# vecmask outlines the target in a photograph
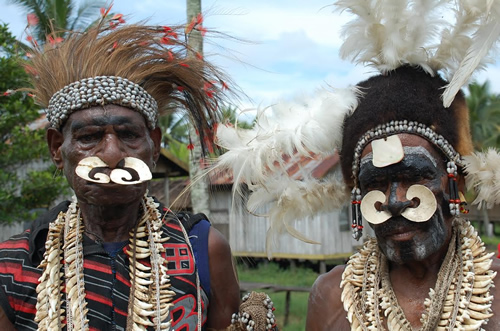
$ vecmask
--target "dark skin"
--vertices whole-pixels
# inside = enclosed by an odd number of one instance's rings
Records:
[[[421,326],[420,318],[424,310],[424,300],[428,297],[429,289],[435,287],[438,273],[450,242],[453,219],[444,203],[439,203],[435,214],[429,221],[421,223],[410,222],[399,215],[410,204],[406,196],[406,189],[413,184],[423,184],[432,190],[438,202],[442,202],[447,193],[447,180],[443,162],[437,162],[439,168],[434,171],[423,171],[417,176],[408,174],[416,171],[405,172],[403,168],[410,169],[412,162],[407,162],[406,165],[389,166],[376,176],[368,180],[369,176],[375,176],[375,172],[365,178],[361,184],[363,195],[374,188],[386,193],[385,207],[394,216],[385,223],[373,227],[380,247],[389,259],[389,272],[391,282],[399,303],[412,327],[417,328]],[[341,299],[342,290],[340,284],[345,266],[341,265],[322,275],[315,281],[309,298],[306,331],[330,330],[351,330]],[[443,159],[428,141],[420,137],[405,134],[399,135],[404,146],[423,146],[438,161]],[[500,281],[497,276],[494,280],[496,286],[489,289],[494,298],[491,309],[494,313],[500,311]],[[500,316],[495,314],[483,328],[487,330],[500,330]],[[444,228],[444,235],[437,245],[431,239],[433,233],[441,224]],[[497,273],[500,269],[500,261],[494,257],[491,269]],[[424,253],[414,248],[419,244],[428,248]],[[371,151],[371,144],[363,152],[363,156]],[[463,179],[461,179],[459,189],[463,189]],[[422,166],[426,164],[423,160],[419,162],[413,159]],[[406,155],[401,163],[405,164]]]
[[[113,169],[125,157],[135,157],[141,159],[151,168],[158,159],[160,152],[161,133],[159,128],[152,130],[148,129],[145,119],[139,112],[116,105],[108,105],[104,107],[98,107],[77,111],[70,115],[61,132],[51,128],[47,133],[47,139],[53,162],[58,168],[63,170],[78,199],[85,228],[89,237],[107,242],[119,242],[128,240],[130,230],[134,228],[140,214],[140,205],[147,188],[147,182],[135,185],[99,184],[86,181],[75,174],[75,169],[81,159],[91,156],[98,156]],[[231,315],[239,309],[240,298],[238,282],[229,245],[224,236],[211,226],[208,238],[208,250],[211,290],[210,305],[208,309],[207,328],[222,329],[231,324]],[[15,329],[0,308],[0,330]]]

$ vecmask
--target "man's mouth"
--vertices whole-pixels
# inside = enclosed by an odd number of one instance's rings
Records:
[[[421,230],[421,223],[417,223],[409,221],[403,217],[397,217],[391,219],[385,223],[378,226],[377,233],[384,237],[389,238],[396,241],[403,241],[411,239],[413,236]]]
[[[394,241],[406,241],[412,239],[417,232],[417,230],[415,229],[405,229],[407,228],[390,233],[387,237]]]

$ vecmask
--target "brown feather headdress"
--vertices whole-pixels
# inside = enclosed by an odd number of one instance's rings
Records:
[[[70,32],[64,41],[57,43],[48,43],[41,47],[35,47],[32,52],[32,57],[26,65],[27,70],[32,76],[32,92],[40,105],[48,107],[54,94],[67,86],[76,82],[101,76],[120,77],[140,86],[156,101],[158,112],[154,118],[149,120],[149,127],[155,127],[158,114],[166,114],[180,109],[186,110],[203,143],[204,135],[218,119],[219,105],[226,93],[226,79],[222,73],[199,56],[194,56],[186,42],[188,36],[183,34],[185,26],[169,27],[138,25],[126,25],[115,28],[100,25],[85,32]],[[61,113],[88,108],[97,105],[110,103],[123,105],[120,100],[107,100],[103,99],[85,104],[77,104],[74,109],[59,109]],[[59,125],[52,123],[54,127],[62,128],[63,120]]]

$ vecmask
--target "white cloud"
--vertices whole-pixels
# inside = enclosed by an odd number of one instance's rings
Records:
[[[241,101],[244,107],[269,105],[281,98],[290,98],[297,94],[308,93],[325,86],[342,87],[354,84],[368,77],[367,73],[374,73],[371,69],[353,65],[339,59],[338,49],[342,41],[339,35],[340,26],[346,22],[347,17],[334,12],[331,0],[290,1],[286,0],[256,0],[252,1],[232,0],[201,0],[205,14],[205,26],[250,42],[240,42],[226,38],[214,38],[211,45],[207,39],[205,49],[207,58],[223,68],[249,97],[251,101]],[[186,9],[185,1],[131,0],[115,0],[113,11],[125,14],[131,23],[147,19],[153,24],[181,24],[185,22]],[[15,36],[20,37],[25,26],[26,16],[21,9],[5,0],[1,0],[2,8],[0,19],[10,23]],[[500,93],[500,66],[489,66],[487,71],[478,74],[476,78],[480,82],[486,79],[490,80],[492,92]]]

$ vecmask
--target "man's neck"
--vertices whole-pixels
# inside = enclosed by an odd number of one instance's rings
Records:
[[[111,205],[105,206],[89,205],[84,203],[80,203],[81,216],[85,227],[85,233],[92,239],[104,242],[118,242],[127,240],[129,237],[129,233],[135,226],[140,216],[140,211],[141,201],[136,202],[138,203],[123,205]]]

